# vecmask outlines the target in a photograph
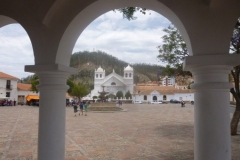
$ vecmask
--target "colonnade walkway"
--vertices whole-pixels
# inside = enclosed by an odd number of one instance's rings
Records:
[[[135,105],[131,104],[127,105],[125,103],[122,107],[128,110],[127,112],[101,113],[89,112],[87,116],[74,116],[73,107],[66,107],[66,160],[120,160],[124,159],[139,160],[194,160],[194,146],[193,142],[194,132],[194,112],[193,105],[188,104],[182,109],[179,104],[162,104],[158,105],[152,104],[141,104]],[[39,108],[30,106],[18,106],[14,107],[0,107],[0,160],[33,160],[37,159],[37,145],[38,123],[38,118]],[[232,160],[240,160],[240,136],[232,136]]]

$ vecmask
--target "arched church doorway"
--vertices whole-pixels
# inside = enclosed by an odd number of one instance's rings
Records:
[[[153,96],[153,101],[157,101],[157,96]]]

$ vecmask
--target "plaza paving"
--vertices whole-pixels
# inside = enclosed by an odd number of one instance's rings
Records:
[[[150,105],[141,104],[137,105],[123,105],[123,108],[129,110],[126,112],[103,113],[89,112],[87,116],[80,116],[74,117],[73,107],[66,107],[66,160],[120,160],[124,159],[139,160],[193,160],[194,155],[193,132],[193,106],[187,104],[185,108],[181,108],[178,104],[170,104]],[[37,145],[38,123],[38,117],[39,107],[17,106],[15,107],[0,107],[0,160],[28,160],[37,159]],[[240,136],[232,136],[232,160],[240,160]]]

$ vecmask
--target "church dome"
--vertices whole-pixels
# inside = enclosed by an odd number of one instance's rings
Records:
[[[125,71],[133,71],[133,68],[128,65],[124,70]]]
[[[101,66],[95,71],[100,72],[104,72],[103,68],[101,68]]]

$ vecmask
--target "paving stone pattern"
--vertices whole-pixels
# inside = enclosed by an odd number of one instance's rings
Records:
[[[193,139],[194,135],[193,128],[193,106],[188,104],[182,109],[179,104],[174,104],[146,105],[142,104],[134,105],[129,104],[122,107],[128,110],[127,112],[116,112],[110,113],[88,112],[88,116],[80,115],[75,117],[73,111],[73,107],[66,107],[66,160],[194,160],[194,148]],[[0,160],[37,160],[37,145],[38,123],[38,118],[39,108],[30,106],[18,106],[14,107],[0,107]],[[232,136],[232,160],[240,160],[240,136]]]

